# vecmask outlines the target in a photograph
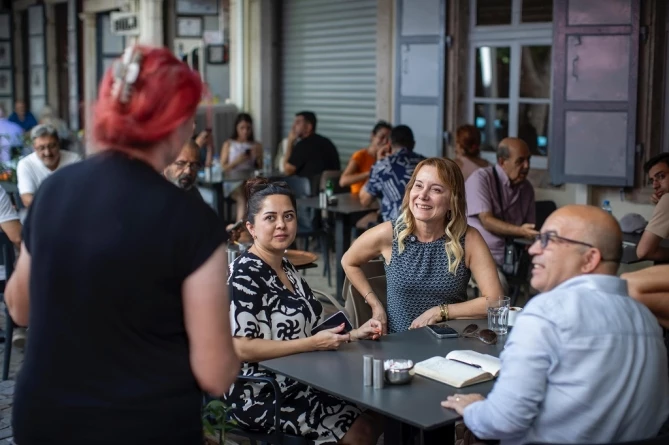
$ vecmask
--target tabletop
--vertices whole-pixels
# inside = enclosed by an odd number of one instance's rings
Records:
[[[326,210],[333,213],[347,214],[351,214],[374,211],[379,208],[378,202],[376,200],[369,206],[363,206],[360,202],[358,196],[350,193],[341,193],[333,195],[333,196],[337,197],[337,205],[329,205],[326,207],[322,207],[318,196],[307,198],[301,198],[297,200],[297,204],[298,208],[306,207],[315,209]]]
[[[208,186],[212,186],[227,182],[242,182],[260,176],[274,178],[284,176],[284,174],[278,171],[273,171],[266,175],[262,170],[241,170],[226,173],[218,172],[212,175],[210,181],[200,176],[198,176],[198,184],[205,187]]]
[[[262,367],[287,376],[311,386],[424,430],[428,430],[451,424],[460,417],[456,412],[439,406],[441,401],[456,393],[479,393],[486,395],[493,388],[494,380],[459,389],[418,375],[407,385],[395,386],[386,385],[382,390],[363,386],[363,354],[373,354],[375,359],[410,359],[417,362],[436,356],[444,356],[453,350],[471,350],[496,356],[501,353],[506,336],[501,337],[496,345],[487,345],[476,339],[460,338],[439,339],[424,328],[385,336],[379,341],[360,341],[342,345],[338,351],[322,351],[298,354],[260,362]],[[476,323],[482,328],[487,327],[487,320],[452,320],[447,323],[460,332],[467,324]]]

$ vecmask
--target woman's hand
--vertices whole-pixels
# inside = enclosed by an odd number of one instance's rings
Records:
[[[427,310],[413,321],[409,329],[415,329],[423,327],[429,325],[437,323],[441,320],[441,309],[437,306]]]
[[[352,339],[358,340],[367,339],[376,340],[381,337],[382,330],[382,326],[381,322],[377,320],[372,318],[363,325],[358,328],[350,332]]]
[[[341,344],[350,340],[351,336],[348,334],[343,335],[339,334],[343,330],[345,325],[342,322],[342,324],[334,328],[321,331],[311,337],[313,346],[313,350],[337,350]]]
[[[387,315],[385,310],[382,305],[379,303],[372,307],[372,319],[376,320],[381,323],[382,335],[387,335]]]

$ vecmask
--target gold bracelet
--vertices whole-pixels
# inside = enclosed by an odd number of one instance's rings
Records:
[[[363,297],[363,298],[365,302],[365,303],[370,304],[367,301],[367,297],[369,294],[373,294],[374,292],[375,291],[371,290],[370,291],[366,293]]]
[[[449,317],[448,305],[446,304],[441,304],[439,305],[442,321],[448,321]]]

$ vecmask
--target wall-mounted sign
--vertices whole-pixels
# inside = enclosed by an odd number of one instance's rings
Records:
[[[124,35],[137,36],[140,34],[138,14],[133,12],[110,12],[110,19],[111,33],[114,35]]]
[[[218,0],[177,0],[176,5],[176,10],[177,14],[192,15],[219,15],[219,4]]]

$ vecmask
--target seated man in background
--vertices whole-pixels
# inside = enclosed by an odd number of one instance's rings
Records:
[[[381,199],[381,217],[384,222],[396,219],[398,217],[407,184],[411,178],[416,167],[425,157],[413,151],[415,146],[414,136],[411,128],[405,125],[399,125],[391,129],[390,138],[390,145],[391,155],[381,150],[377,154],[378,161],[373,165],[367,181],[360,191],[359,196],[360,202],[365,206],[371,205],[377,197]]]
[[[317,185],[321,174],[327,170],[340,170],[340,163],[338,151],[331,140],[316,133],[317,121],[316,115],[309,111],[303,111],[296,114],[295,120],[286,145],[286,151],[284,157],[284,171],[287,176],[294,175],[308,178],[312,183],[312,194],[318,194],[318,189],[313,187]]]
[[[465,183],[467,202],[468,224],[477,229],[485,240],[500,271],[499,276],[505,291],[508,287],[505,275],[501,272],[505,265],[505,251],[506,239],[519,237],[532,239],[538,233],[535,229],[536,210],[534,190],[527,178],[530,166],[530,150],[525,142],[517,138],[505,138],[499,144],[497,151],[498,164],[473,171]],[[511,273],[506,269],[504,273]]]
[[[31,204],[35,193],[43,181],[55,171],[68,165],[72,164],[81,160],[81,156],[73,152],[60,150],[60,142],[57,129],[49,125],[37,125],[31,132],[31,139],[34,152],[20,160],[17,166],[17,173],[18,187],[22,202],[27,208]]]
[[[556,210],[546,221],[529,252],[534,256],[531,285],[542,293],[531,299],[517,318],[501,356],[502,366],[499,376],[487,398],[477,394],[461,394],[450,396],[442,405],[463,415],[466,426],[480,439],[500,439],[503,444],[520,444],[530,442],[565,443],[602,443],[631,441],[655,436],[669,414],[669,386],[667,360],[661,329],[651,311],[628,295],[626,282],[616,276],[622,254],[622,233],[616,220],[601,209],[591,206],[569,205]]]
[[[669,248],[660,246],[660,242],[669,237],[669,193],[669,153],[663,153],[650,159],[644,166],[644,171],[649,175],[649,181],[652,185],[654,190],[653,200],[656,204],[651,218],[643,233],[642,237],[637,245],[636,252],[639,259],[662,261],[669,261]]]
[[[15,104],[14,112],[9,116],[9,120],[15,123],[23,128],[24,132],[28,132],[29,131],[38,124],[38,123],[35,117],[31,112],[26,109],[26,105],[24,101],[18,99]]]
[[[195,185],[197,178],[197,174],[201,167],[200,160],[200,148],[197,143],[192,140],[188,140],[176,160],[164,170],[163,175],[171,182],[188,193],[202,200],[202,196]]]
[[[17,124],[7,119],[5,110],[2,104],[0,104],[0,162],[5,163],[10,161],[12,156],[12,149],[16,147],[23,147],[23,129]]]

